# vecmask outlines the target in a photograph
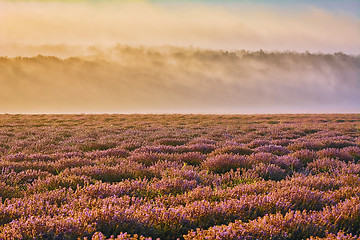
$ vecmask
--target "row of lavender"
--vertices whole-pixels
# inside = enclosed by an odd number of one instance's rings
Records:
[[[356,239],[360,231],[360,115],[342,115],[165,115],[2,115],[0,119],[0,239],[74,239],[86,237],[96,239],[146,239],[140,235],[157,239],[304,239],[308,238],[345,239]]]

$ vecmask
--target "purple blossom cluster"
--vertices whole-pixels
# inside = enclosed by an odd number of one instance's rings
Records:
[[[129,240],[176,239],[358,239],[360,235],[360,117],[354,114],[340,115],[78,115],[0,115],[0,239],[125,239]]]

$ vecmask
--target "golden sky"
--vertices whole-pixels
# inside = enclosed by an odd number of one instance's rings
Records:
[[[360,54],[360,17],[353,12],[349,11],[311,4],[305,4],[298,6],[295,1],[268,1],[262,4],[258,1],[120,1],[8,1],[0,0],[0,44],[3,45],[0,55],[11,54],[5,45],[13,44],[24,45],[51,45],[55,44],[76,45],[103,45],[107,46],[116,44],[143,45],[160,45],[193,46],[205,48],[228,49],[264,50],[327,52],[331,53],[341,51],[352,54]],[[287,5],[283,2],[295,2]],[[322,0],[313,2],[327,2]],[[355,7],[360,7],[358,3]]]

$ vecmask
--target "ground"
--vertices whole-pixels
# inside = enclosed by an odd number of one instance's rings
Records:
[[[0,239],[80,239],[86,238],[101,239],[113,238],[122,239],[140,239],[140,235],[154,239],[305,239],[310,238],[343,239],[355,239],[360,233],[360,114],[296,115],[6,115],[0,115]]]

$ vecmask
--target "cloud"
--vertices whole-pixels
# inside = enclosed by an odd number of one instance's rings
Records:
[[[11,44],[24,45],[79,45],[83,46],[96,45],[114,45],[118,43],[132,45],[159,45],[194,46],[217,49],[280,50],[335,52],[341,51],[352,54],[360,54],[360,18],[344,12],[332,12],[316,7],[311,7],[295,9],[288,8],[264,7],[254,4],[241,5],[229,2],[223,5],[201,2],[181,1],[174,3],[163,1],[154,2],[144,1],[53,1],[46,2],[32,1],[8,1],[0,0],[0,42],[3,46]],[[0,51],[1,56],[10,51],[5,49]]]
[[[118,112],[122,113],[133,112],[152,113],[156,112],[219,113],[265,113],[288,112],[360,112],[360,58],[343,54],[317,54],[285,52],[259,52],[210,50],[194,48],[166,47],[131,47],[124,45],[109,49],[91,48],[93,55],[65,58],[39,56],[28,58],[0,58],[0,112],[43,112],[47,113],[62,112]]]

